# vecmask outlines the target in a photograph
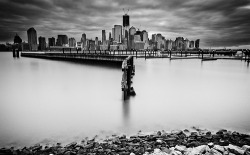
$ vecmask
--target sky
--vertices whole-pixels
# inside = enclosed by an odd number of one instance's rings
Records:
[[[85,33],[89,39],[97,37],[101,40],[101,31],[106,30],[106,37],[115,25],[122,25],[122,17],[124,14],[123,7],[125,10],[129,9],[128,15],[130,15],[130,25],[140,30],[146,30],[149,34],[150,40],[153,33],[161,33],[167,39],[175,40],[176,37],[183,37],[192,40],[200,39],[200,46],[204,48],[224,47],[239,48],[250,48],[250,0],[0,0],[0,43],[13,42],[14,37],[17,33],[23,40],[27,42],[27,31],[30,27],[34,27],[37,32],[37,36],[49,37],[56,37],[60,34],[66,34],[69,38],[73,37],[79,42],[82,34]]]

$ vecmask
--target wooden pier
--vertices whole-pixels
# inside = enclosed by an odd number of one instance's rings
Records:
[[[21,55],[23,57],[39,58],[46,59],[58,60],[69,61],[86,62],[84,61],[99,62],[113,63],[120,64],[123,72],[122,77],[122,82],[121,82],[124,99],[125,100],[129,98],[127,97],[131,95],[135,95],[135,93],[134,88],[130,85],[132,85],[132,79],[135,74],[135,68],[133,58],[133,56],[120,55],[116,55],[108,53],[105,50],[105,53],[100,53],[95,51],[95,53],[79,53],[77,50],[77,53],[72,53],[70,49],[70,53],[65,53],[65,51],[62,52],[64,53],[58,52],[22,52]]]

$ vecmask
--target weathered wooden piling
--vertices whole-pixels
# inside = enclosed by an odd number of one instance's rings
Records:
[[[12,50],[13,54],[13,57],[16,57],[15,49]]]
[[[126,100],[128,96],[133,95],[135,95],[135,91],[134,91],[133,87],[131,87],[132,82],[132,78],[134,74],[135,70],[134,69],[133,56],[131,56],[127,57],[123,62],[122,65],[122,69],[123,73],[121,85],[122,86],[123,96],[124,100]]]

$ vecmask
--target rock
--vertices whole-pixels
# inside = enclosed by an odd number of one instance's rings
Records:
[[[214,155],[222,155],[222,153],[213,148],[212,148],[210,152]]]
[[[164,142],[162,140],[158,139],[156,141],[157,144],[162,144]]]
[[[248,145],[243,145],[242,148],[244,150],[250,149],[250,146]]]
[[[245,150],[244,155],[250,155],[250,148],[249,148]]]
[[[225,147],[228,151],[237,155],[243,155],[245,151],[239,147],[237,146],[235,146],[231,144],[227,145],[229,146],[225,146]]]
[[[171,153],[171,150],[165,147],[161,149],[161,151],[166,153],[169,154]]]
[[[222,146],[218,145],[214,145],[213,149],[214,149],[218,151],[223,154],[225,150],[226,149]]]
[[[66,145],[65,147],[68,148],[72,148],[78,144],[76,142],[72,142],[72,143]]]
[[[187,147],[183,146],[176,145],[175,148],[175,150],[179,151],[183,153],[186,149],[186,148]]]
[[[219,144],[219,145],[224,146],[228,146],[229,144],[230,143],[226,140],[220,139]]]
[[[134,153],[130,153],[130,155],[136,155]]]
[[[189,143],[187,143],[187,147],[195,147],[199,146],[199,143],[197,141],[193,141]]]

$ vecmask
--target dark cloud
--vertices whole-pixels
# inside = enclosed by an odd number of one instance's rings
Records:
[[[37,30],[38,36],[52,37],[61,34],[66,34],[70,37],[74,37],[79,40],[82,33],[86,33],[88,38],[101,37],[101,30],[104,29],[109,33],[114,24],[122,24],[123,8],[130,8],[129,14],[131,19],[131,25],[141,29],[146,29],[150,35],[153,33],[161,33],[168,39],[175,39],[175,37],[182,36],[191,40],[200,39],[202,47],[217,46],[221,47],[228,46],[233,46],[250,45],[250,0],[172,0],[83,0],[76,0],[72,1],[68,0],[0,0],[0,42],[12,41],[15,33],[19,34],[23,40],[27,40],[27,36],[26,32],[28,28],[33,27]]]

